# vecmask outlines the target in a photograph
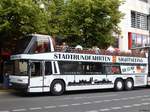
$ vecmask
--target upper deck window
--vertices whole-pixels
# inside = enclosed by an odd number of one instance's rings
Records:
[[[31,53],[29,54],[38,53],[50,52],[51,51],[50,40],[49,36],[35,35],[32,36],[32,34],[30,38],[32,38],[31,41],[27,42],[29,43],[27,44],[25,49],[24,52],[26,54]]]
[[[38,38],[37,39],[37,40],[33,42],[33,44],[30,50],[30,53],[39,53],[50,52],[50,43],[48,39],[49,38],[40,38],[42,39]]]

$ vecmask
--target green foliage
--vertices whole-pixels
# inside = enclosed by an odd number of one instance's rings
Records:
[[[0,45],[4,39],[14,40],[18,38],[23,35],[30,33],[44,33],[52,35],[55,34],[67,39],[69,44],[74,45],[80,44],[85,47],[90,47],[96,45],[100,47],[106,47],[114,42],[114,39],[112,35],[113,32],[119,33],[118,24],[122,15],[118,10],[119,7],[122,2],[119,0],[0,0]],[[44,6],[41,7],[41,4],[44,4]]]
[[[49,30],[48,29],[47,15],[43,9],[40,9],[39,4],[37,4],[31,0],[1,0],[0,3],[0,33],[1,37],[0,38],[0,42],[7,39],[12,40],[26,34],[31,33],[36,33],[34,32],[41,33],[48,33]]]
[[[48,20],[50,32],[51,35],[55,34],[60,35],[63,21],[62,17],[64,10],[64,0],[51,0],[49,4],[47,9],[48,15]]]
[[[61,26],[61,30],[60,32],[67,37],[70,41],[71,44],[72,42],[71,39],[76,40],[73,43],[80,44],[86,47],[90,47],[96,45],[100,47],[106,47],[114,42],[114,39],[112,35],[113,32],[119,33],[118,23],[120,22],[120,19],[122,16],[118,9],[121,3],[120,0],[67,0],[63,7],[64,7],[64,11],[63,12],[60,16],[62,20]],[[77,38],[78,39],[73,39],[73,38]]]

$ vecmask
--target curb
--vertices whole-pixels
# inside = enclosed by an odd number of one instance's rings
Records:
[[[7,94],[14,91],[14,90],[7,88],[0,88],[0,95],[3,94]]]
[[[0,91],[0,95],[9,94],[11,92],[5,91]]]
[[[11,90],[3,90],[1,91],[0,89],[0,95],[7,95],[12,93],[13,92],[15,91]]]

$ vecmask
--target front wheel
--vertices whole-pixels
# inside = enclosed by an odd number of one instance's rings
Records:
[[[56,96],[63,94],[65,90],[65,85],[63,81],[59,80],[56,80],[52,82],[50,90],[53,95],[58,95]]]

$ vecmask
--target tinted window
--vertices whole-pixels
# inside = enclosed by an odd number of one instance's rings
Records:
[[[121,74],[120,66],[117,66],[113,65],[111,66],[105,66],[105,70],[106,74],[110,75],[117,74]]]
[[[64,74],[72,74],[87,75],[98,75],[103,73],[103,68],[101,63],[96,63],[82,62],[59,62],[60,70],[61,73]]]
[[[103,68],[101,63],[91,63],[85,62],[87,63],[83,63],[82,65],[84,73],[84,74],[95,75],[102,74],[103,72]]]
[[[52,69],[51,62],[45,62],[45,75],[51,75],[52,73]]]
[[[81,64],[78,62],[69,62],[65,61],[67,62],[59,62],[60,70],[61,73],[64,74],[78,74],[78,72],[81,72]]]
[[[33,62],[31,65],[31,76],[42,76],[42,67],[40,62]]]

